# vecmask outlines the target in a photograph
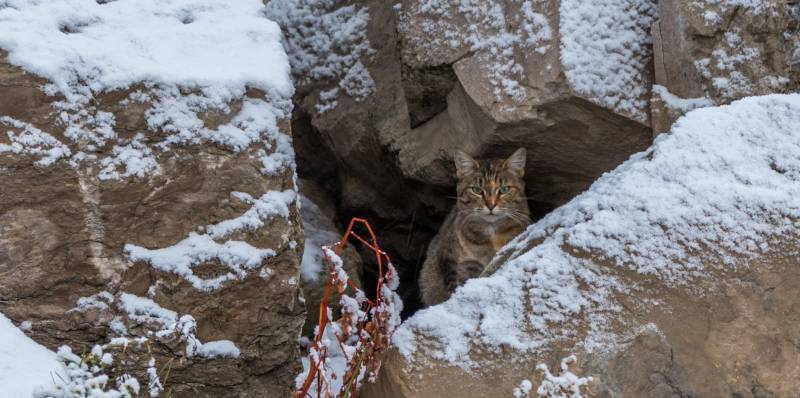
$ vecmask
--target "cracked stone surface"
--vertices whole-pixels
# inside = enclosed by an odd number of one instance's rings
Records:
[[[303,237],[298,210],[292,203],[289,218],[275,218],[258,230],[238,232],[230,238],[245,241],[256,247],[274,248],[278,254],[264,263],[273,271],[269,279],[262,278],[256,271],[213,292],[202,292],[175,274],[158,271],[147,264],[127,261],[122,247],[129,242],[152,249],[173,245],[201,226],[237,217],[251,206],[230,196],[234,190],[258,196],[269,190],[294,189],[294,170],[289,170],[267,177],[260,172],[260,161],[248,150],[236,153],[209,144],[174,148],[172,152],[159,154],[160,174],[123,181],[99,181],[95,170],[71,167],[63,161],[48,167],[35,166],[31,158],[6,152],[0,158],[0,311],[16,324],[31,321],[30,337],[51,349],[70,344],[74,352],[85,352],[94,344],[106,343],[112,334],[109,323],[119,314],[101,309],[72,311],[80,297],[88,297],[102,291],[149,296],[161,307],[183,314],[191,314],[197,321],[196,335],[201,341],[230,340],[242,351],[238,359],[208,359],[187,356],[183,343],[153,342],[140,350],[131,348],[116,360],[127,361],[132,373],[146,382],[145,366],[152,352],[160,371],[170,366],[169,378],[161,380],[174,397],[287,397],[300,365],[295,342],[302,329],[306,309],[299,299],[299,267]],[[0,113],[30,123],[63,140],[63,126],[57,122],[50,103],[58,99],[45,96],[40,88],[44,82],[4,62],[4,55],[0,52]],[[144,116],[145,106],[120,104],[130,92],[111,92],[95,98],[99,108],[114,113],[119,134],[124,136],[148,129]],[[217,275],[224,269],[211,261],[194,269],[203,277]],[[127,318],[128,337],[147,336],[147,329]],[[221,115],[206,115],[206,125],[220,124]],[[289,131],[288,120],[282,122],[282,131]],[[7,143],[4,130],[0,142]]]

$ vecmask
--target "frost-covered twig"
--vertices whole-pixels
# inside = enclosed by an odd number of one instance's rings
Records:
[[[297,377],[297,389],[293,397],[353,397],[364,381],[374,381],[381,366],[381,356],[388,349],[391,336],[400,322],[401,300],[395,292],[399,283],[398,276],[387,254],[378,247],[376,238],[369,224],[364,220],[355,218],[351,223],[342,240],[332,247],[323,247],[325,259],[330,268],[329,278],[320,307],[320,316],[314,340],[309,343],[306,369]],[[371,300],[347,277],[340,255],[349,237],[354,238],[375,252],[380,275],[376,288],[375,299]],[[333,288],[340,294],[341,314],[338,320],[333,321],[333,313],[327,304]],[[370,234],[371,244],[352,230],[356,222],[364,225]],[[349,290],[354,291],[352,296],[345,293]]]

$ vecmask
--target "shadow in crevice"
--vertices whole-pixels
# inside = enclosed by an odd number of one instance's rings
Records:
[[[403,320],[422,308],[418,283],[419,274],[426,257],[428,245],[440,228],[450,209],[455,203],[455,186],[443,187],[428,185],[404,177],[398,172],[386,183],[396,187],[392,191],[408,193],[399,198],[395,197],[377,198],[373,208],[369,204],[356,207],[347,207],[343,202],[344,178],[360,178],[353,175],[346,176],[344,169],[338,164],[336,156],[323,141],[323,136],[313,127],[310,116],[296,110],[292,123],[298,175],[302,180],[315,182],[333,200],[336,214],[334,223],[342,233],[352,217],[366,218],[373,228],[381,248],[389,254],[400,276],[398,292],[404,302]],[[353,242],[363,262],[360,279],[365,287],[375,286],[379,274],[374,253],[364,246]],[[551,204],[529,201],[532,219],[536,221],[554,209]],[[395,217],[389,218],[382,216],[379,206],[388,204],[398,209]],[[366,288],[365,293],[374,295],[374,289]],[[357,230],[363,237],[367,231]]]
[[[342,195],[344,172],[337,162],[336,157],[325,144],[321,135],[312,125],[310,116],[296,110],[292,122],[293,140],[296,158],[298,176],[303,180],[312,181],[324,190],[327,195],[335,201],[336,215],[334,222],[342,233],[352,218],[357,217],[367,219],[375,231],[380,247],[389,254],[400,276],[400,284],[398,292],[404,302],[403,318],[410,316],[421,307],[417,281],[428,244],[438,230],[446,215],[440,207],[424,204],[420,197],[444,198],[452,194],[442,188],[423,186],[423,184],[402,178],[396,181],[387,181],[387,184],[403,187],[399,191],[413,192],[415,197],[401,198],[386,198],[383,204],[394,202],[403,204],[403,210],[397,212],[398,216],[393,218],[381,217],[376,209],[366,207],[348,208],[343,205]],[[361,280],[364,286],[376,286],[378,271],[374,253],[362,245],[355,244],[363,261]],[[374,289],[367,288],[364,293],[374,294]]]

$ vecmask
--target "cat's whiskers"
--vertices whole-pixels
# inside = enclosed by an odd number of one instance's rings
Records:
[[[515,209],[505,208],[505,215],[523,227],[527,227],[531,222],[530,217],[525,213]]]

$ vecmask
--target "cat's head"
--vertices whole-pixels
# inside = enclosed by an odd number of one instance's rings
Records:
[[[520,148],[506,159],[498,159],[476,160],[462,151],[455,151],[455,162],[458,180],[457,188],[458,192],[458,202],[457,207],[460,214],[479,217],[491,222],[507,217],[525,224],[528,220],[528,208],[523,177],[526,163],[526,152],[525,148]]]

